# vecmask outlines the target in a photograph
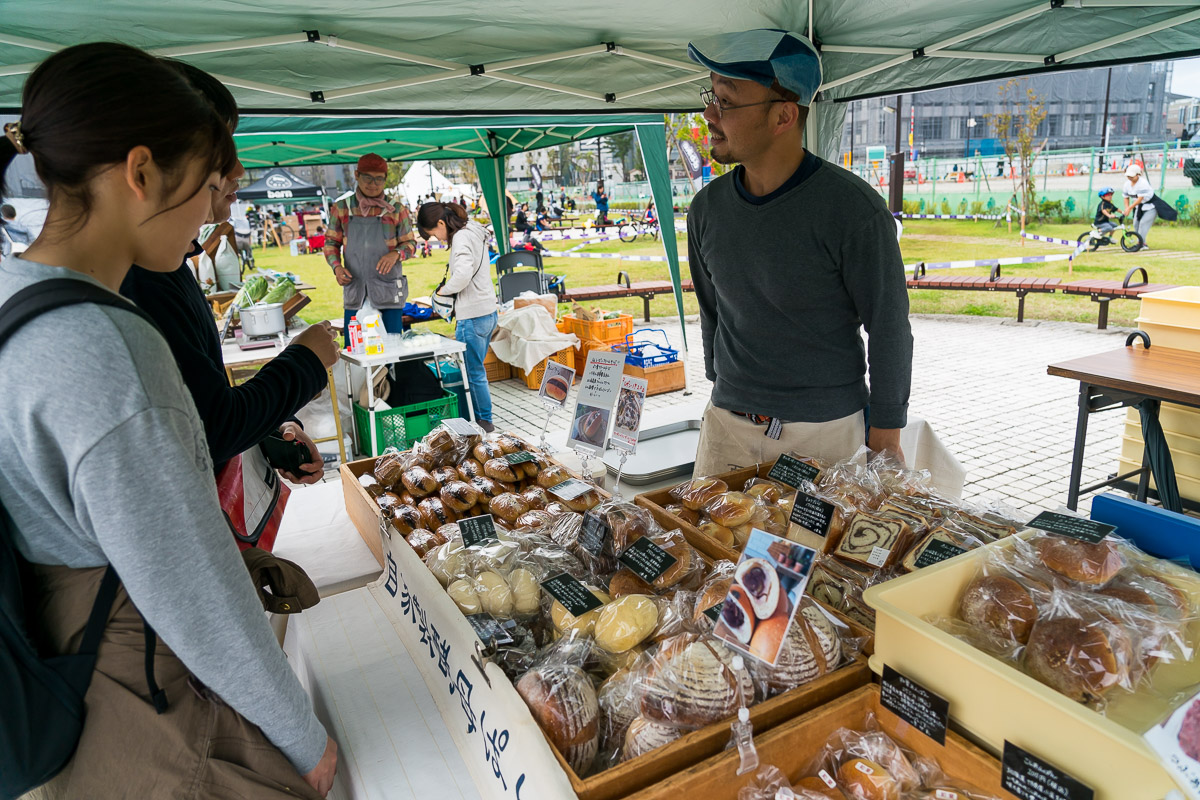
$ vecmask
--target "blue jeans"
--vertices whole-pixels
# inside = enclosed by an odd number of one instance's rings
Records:
[[[1112,222],[1104,222],[1097,225],[1097,230],[1102,233],[1108,233],[1112,231],[1116,228],[1116,224]]]
[[[483,364],[494,331],[498,321],[498,312],[493,312],[486,316],[469,319],[457,319],[455,338],[466,345],[465,364],[476,422],[492,422],[492,402],[485,369]]]
[[[388,309],[379,311],[384,326],[389,334],[398,334],[403,332],[403,309]],[[351,317],[357,315],[358,310],[345,309],[344,314],[344,341],[343,346],[349,346],[349,324]]]

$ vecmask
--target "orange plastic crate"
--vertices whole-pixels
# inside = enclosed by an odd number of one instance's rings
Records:
[[[512,377],[513,369],[508,363],[501,361],[489,347],[483,363],[488,382],[495,382],[507,380]]]
[[[611,343],[623,341],[625,336],[633,332],[633,316],[628,314],[622,314],[613,319],[593,321],[580,320],[570,313],[563,317],[570,327],[570,332],[578,336],[583,342],[588,340]]]
[[[574,348],[568,347],[544,360],[527,373],[519,368],[514,368],[516,373],[526,384],[528,388],[535,390],[539,389],[544,376],[547,362],[551,360],[571,368],[575,368]]]

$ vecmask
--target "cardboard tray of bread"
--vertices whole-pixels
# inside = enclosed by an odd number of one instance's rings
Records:
[[[1001,770],[999,761],[952,731],[947,731],[944,745],[925,735],[881,705],[879,686],[868,685],[753,738],[759,766],[739,776],[741,757],[737,750],[727,750],[631,796],[627,800],[675,800],[679,798],[703,798],[707,800],[775,800],[782,797],[803,800],[893,800],[898,797],[920,800],[1018,800],[1001,787]]]
[[[1161,800],[1175,784],[1142,737],[1200,685],[1200,661],[1194,649],[1200,638],[1200,575],[1143,553],[1110,531],[1093,530],[1082,538],[1032,529],[867,590],[864,598],[877,612],[875,652],[870,663],[877,673],[886,664],[948,699],[950,717],[993,753],[1002,753],[1006,741],[1048,761],[1094,791],[1096,800]]]
[[[735,578],[734,564],[710,559],[690,545],[679,531],[662,529],[643,508],[617,501],[568,473],[514,436],[463,437],[438,428],[409,451],[347,464],[342,471],[347,507],[365,539],[373,538],[385,572],[372,591],[415,660],[465,759],[485,759],[494,778],[479,786],[484,797],[577,797],[583,800],[616,800],[720,752],[727,745],[738,710],[745,705],[756,730],[768,730],[868,682],[862,632],[801,597],[792,626],[782,633],[775,667],[737,656],[712,635],[715,615]]]

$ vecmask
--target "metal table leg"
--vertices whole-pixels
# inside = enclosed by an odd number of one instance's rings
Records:
[[[1081,381],[1078,402],[1079,406],[1073,456],[1068,491],[1067,507],[1071,510],[1077,510],[1080,491],[1088,418],[1090,408],[1091,386]]]
[[[467,413],[464,418],[468,420],[474,420],[475,416],[470,388],[469,378],[465,361],[465,351],[455,353],[455,360],[459,367],[462,377],[464,390],[464,394],[467,406]]]

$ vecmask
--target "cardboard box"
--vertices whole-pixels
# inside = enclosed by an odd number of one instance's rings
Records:
[[[881,706],[879,686],[868,685],[763,734],[755,730],[755,744],[761,766],[775,765],[793,781],[808,775],[807,768],[827,739],[841,727],[863,731],[869,715],[874,715],[881,729],[899,743],[923,756],[935,759],[946,775],[1004,800],[1017,800],[1000,787],[1001,769],[998,761],[952,731],[947,732],[945,745],[940,745]],[[681,798],[702,798],[706,800],[737,800],[739,790],[751,782],[753,774],[737,775],[739,756],[737,750],[729,750],[706,760],[662,782],[630,796],[626,800],[677,800]]]
[[[624,368],[624,374],[648,380],[647,397],[679,390],[685,388],[686,384],[685,364],[681,361],[644,368],[638,367],[627,363]]]

